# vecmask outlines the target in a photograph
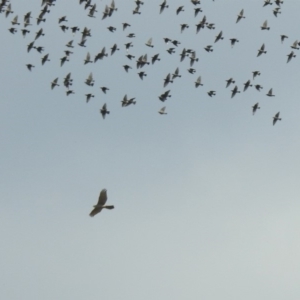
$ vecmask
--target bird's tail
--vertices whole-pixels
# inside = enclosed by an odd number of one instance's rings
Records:
[[[110,209],[110,210],[115,208],[114,207],[113,205],[105,205],[107,206],[103,206],[103,208]]]

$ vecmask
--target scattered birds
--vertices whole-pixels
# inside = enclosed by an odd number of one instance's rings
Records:
[[[100,39],[100,45],[102,49],[98,53],[93,52],[88,41],[92,36],[92,29],[86,27],[70,26],[67,15],[62,16],[56,19],[56,25],[62,36],[73,35],[74,40],[65,41],[64,47],[69,48],[69,50],[62,49],[62,52],[66,54],[60,58],[60,66],[65,68],[72,63],[64,65],[67,62],[72,62],[78,54],[78,46],[88,48],[85,56],[81,57],[81,63],[87,68],[97,62],[102,60],[109,55],[110,62],[119,61],[123,57],[128,63],[124,62],[120,64],[128,74],[130,69],[137,68],[137,69],[146,68],[136,73],[142,81],[147,76],[152,79],[152,68],[156,68],[156,61],[162,61],[157,67],[163,67],[167,59],[177,61],[183,64],[190,64],[187,70],[191,75],[184,74],[180,75],[178,66],[174,66],[175,70],[174,73],[168,73],[163,80],[163,86],[166,87],[176,79],[176,84],[179,84],[180,78],[188,76],[190,81],[197,88],[203,84],[200,76],[193,77],[198,73],[197,63],[199,59],[196,54],[199,48],[191,49],[187,48],[188,45],[181,46],[181,42],[173,38],[166,37],[161,40],[156,40],[155,48],[158,49],[156,55],[151,52],[154,47],[153,42],[153,37],[149,38],[146,42],[140,43],[139,38],[135,33],[134,23],[130,24],[130,18],[127,22],[119,23],[118,19],[111,18],[118,9],[117,8],[114,0],[109,4],[103,4],[103,9],[98,13],[100,4],[92,3],[92,0],[79,0],[79,4],[83,4],[87,19],[92,18],[98,18],[98,14],[102,14],[102,20],[107,18],[108,24],[100,26],[112,39],[114,35],[108,33],[108,31],[112,33],[123,34],[125,44],[120,49],[117,44],[118,39],[116,38],[112,46],[105,45],[105,39]],[[45,46],[36,46],[35,43],[46,35],[43,28],[43,24],[46,20],[55,3],[55,0],[42,0],[42,10],[34,17],[31,12],[27,12],[24,16],[23,21],[23,28],[17,27],[21,25],[19,17],[12,9],[11,1],[1,0],[0,5],[0,10],[12,25],[8,30],[17,37],[18,30],[24,38],[30,37],[31,41],[27,46],[28,54],[32,48],[36,50],[33,55],[42,54],[45,49],[49,50],[47,44]],[[179,6],[173,10],[173,14],[182,16],[191,13],[190,15],[196,17],[204,11],[199,6],[200,0],[190,0],[192,6],[184,5]],[[196,34],[203,31],[213,30],[219,28],[217,20],[213,24],[204,14],[196,24]],[[212,44],[214,40],[214,46],[217,52],[221,46],[217,42],[224,39],[223,32],[227,33],[223,27],[214,38],[211,34],[211,39],[206,41],[210,44],[204,47],[205,52],[212,53],[209,57],[210,59],[214,57]],[[277,17],[282,13],[281,8],[283,1],[277,0],[273,1],[269,0],[263,0],[263,7],[269,6],[275,3],[277,7],[271,7],[270,13]],[[70,71],[63,81],[63,86],[67,89],[65,92],[67,96],[76,93],[69,88],[73,85]],[[296,57],[295,53],[300,47],[300,42],[296,39],[290,47],[294,50],[287,54],[287,63]],[[139,0],[134,1],[136,6],[132,13],[132,18],[137,18],[142,13],[144,2]],[[193,24],[187,19],[186,23],[178,23],[178,28],[180,25],[180,33],[184,33],[182,37],[190,34],[190,31],[184,32]],[[159,11],[156,11],[157,15],[162,14],[169,6],[167,0],[163,0],[159,6]],[[95,80],[91,71],[89,75],[84,82],[90,88],[94,86]],[[122,101],[122,106],[126,107],[137,102],[134,97],[128,100],[127,95]],[[236,18],[233,16],[233,22],[238,23],[245,18],[244,9],[241,9]],[[165,102],[171,95],[171,91],[167,90],[158,97],[160,101]],[[244,39],[240,41],[239,37],[229,38],[231,49],[238,43],[242,44]],[[42,65],[50,61],[50,52],[40,57]],[[106,102],[100,110],[103,119],[110,113],[107,109]],[[257,50],[257,57],[267,53],[264,42],[261,47]],[[231,91],[231,99],[240,92],[236,84]],[[266,19],[260,27],[261,30],[269,31],[268,21]],[[57,76],[51,83],[51,90],[59,86]],[[94,93],[90,92],[85,94],[86,102],[95,97]],[[252,86],[251,81],[247,80],[244,84],[243,92]],[[235,83],[233,78],[226,79],[226,88]],[[138,52],[140,48],[134,48],[137,44],[145,48],[144,54]],[[216,90],[211,90],[206,93],[211,97],[216,96]],[[258,92],[263,88],[260,84],[252,84]],[[253,71],[253,80],[262,73],[259,71]],[[110,89],[102,85],[100,88],[104,94]],[[282,44],[288,36],[283,33],[280,38]],[[25,64],[30,72],[35,66],[32,64]],[[271,88],[266,95],[270,97],[275,97]],[[257,102],[253,107],[253,115],[259,107]],[[170,48],[159,48],[164,41]],[[158,111],[161,114],[165,114],[165,107]],[[36,28],[39,24],[39,28],[30,32],[27,28]],[[166,57],[162,51],[168,52],[171,56]],[[133,32],[129,33],[126,30],[131,27]],[[160,17],[167,16],[168,11]],[[94,33],[93,39],[98,39]],[[273,16],[273,20],[280,20],[281,18],[275,19]],[[152,59],[148,61],[147,55]],[[108,54],[105,48],[109,49]],[[174,3],[170,2],[170,7]],[[149,33],[151,28],[149,23]],[[200,60],[205,59],[200,56]],[[151,67],[147,68],[151,62]],[[188,62],[184,61],[186,57]],[[54,56],[51,55],[52,61]],[[125,72],[124,76],[128,76]]]

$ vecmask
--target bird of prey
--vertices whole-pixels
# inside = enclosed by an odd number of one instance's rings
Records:
[[[93,217],[97,214],[100,213],[103,208],[110,209],[110,210],[115,208],[114,207],[113,205],[105,205],[105,204],[107,201],[107,190],[105,189],[103,189],[100,193],[97,204],[93,206],[94,208],[90,213],[89,215],[92,217]]]
[[[279,121],[281,121],[281,117],[280,119],[279,116],[280,112],[278,112],[273,118],[273,127],[279,119]]]

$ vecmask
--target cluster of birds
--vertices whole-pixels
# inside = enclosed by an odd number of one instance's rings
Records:
[[[129,40],[124,46],[125,57],[128,62],[123,65],[124,71],[128,73],[133,67],[129,63],[136,59],[136,66],[139,78],[143,80],[147,75],[146,71],[142,70],[145,66],[152,64],[152,65],[161,60],[160,53],[154,54],[149,61],[147,53],[136,57],[130,53],[131,48],[134,46],[132,40],[136,37],[134,33],[130,33],[126,36]],[[67,26],[67,16],[61,16],[58,20],[58,24],[63,32],[71,32],[75,35],[76,33],[81,31],[81,37],[79,42],[75,45],[73,40],[68,41],[65,45],[64,56],[60,58],[60,63],[61,67],[67,62],[69,62],[75,47],[87,47],[87,40],[92,36],[91,30],[86,27],[82,29],[76,26]],[[200,6],[201,4],[200,0],[190,0],[194,10],[194,17],[198,17],[199,13],[203,13],[203,15],[199,22],[195,24],[195,35],[206,29],[213,30],[217,27],[214,23],[209,23],[206,16]],[[15,15],[10,0],[0,0],[0,12],[7,17],[12,16],[11,22],[12,26],[9,30],[12,34],[18,33],[18,26],[20,26],[18,15]],[[96,53],[93,58],[89,50],[83,60],[84,65],[94,64],[115,54],[120,49],[116,42],[110,49],[109,54],[104,46],[100,52]],[[179,56],[179,61],[183,62],[187,57],[190,61],[187,71],[191,74],[195,74],[194,64],[199,61],[195,49],[190,49],[182,46]],[[46,17],[56,2],[55,0],[42,0],[42,8],[39,14],[36,18],[36,24],[39,25],[46,21]],[[98,8],[96,3],[92,3],[92,0],[79,0],[79,4],[86,10],[88,18],[97,18]],[[27,53],[34,49],[41,54],[45,50],[43,46],[36,46],[35,44],[38,39],[45,35],[43,28],[41,28],[35,33],[34,40],[27,45]],[[118,10],[115,0],[109,0],[110,4],[104,5],[102,16],[102,20],[112,17]],[[181,42],[177,40],[169,38],[164,38],[162,42],[170,46],[166,51],[171,55],[175,53],[181,46]],[[262,0],[263,7],[270,6],[274,3],[273,13],[276,18],[281,12],[282,0]],[[20,30],[24,37],[30,36],[29,26],[33,25],[31,22],[32,17],[30,11],[24,15],[23,22],[23,29]],[[72,88],[73,82],[71,71],[63,78],[63,84],[66,89],[66,96],[76,93]],[[163,81],[163,87],[165,88],[177,78],[181,77],[178,66],[173,73],[168,73]],[[214,51],[214,45],[225,38],[221,30],[215,37],[213,45],[204,46],[204,50],[210,53]],[[231,98],[241,92],[232,77],[226,80],[226,88],[233,84],[234,86],[231,92]],[[296,56],[294,50],[299,49],[300,43],[297,39],[291,46],[292,50],[287,56],[287,64]],[[137,104],[135,98],[130,98],[125,94],[121,103],[122,108]],[[132,15],[141,15],[144,1],[136,0],[134,9],[132,11]],[[260,84],[252,84],[250,79],[244,83],[243,92],[253,85],[258,92],[263,88]],[[170,9],[167,0],[165,0],[158,6],[158,14],[162,14],[166,9]],[[165,102],[171,95],[171,90],[167,90],[157,97],[160,101]],[[91,71],[85,82],[86,85],[93,87],[95,83],[94,77]],[[104,119],[110,112],[105,102],[99,111]],[[242,22],[246,17],[243,9],[237,14],[236,23]],[[203,86],[202,77],[198,75],[194,82],[195,88]],[[50,61],[50,53],[41,56],[41,66]],[[257,57],[267,53],[265,43],[257,51]],[[60,86],[59,77],[56,77],[51,83],[51,89]],[[150,38],[143,44],[150,49],[154,47],[153,38]],[[173,11],[178,15],[185,11],[185,6],[180,6]],[[92,92],[85,94],[87,104],[95,96]],[[267,19],[261,26],[261,30],[270,31]],[[180,32],[182,33],[191,26],[185,23],[180,25]],[[273,125],[281,120],[279,111],[273,118]],[[126,22],[122,22],[122,29],[124,32],[132,26]],[[252,106],[252,110],[253,116],[260,107],[258,102]],[[237,38],[230,38],[231,48],[240,41]],[[105,95],[110,89],[104,85],[99,87]],[[109,26],[106,28],[109,32],[113,33],[118,29],[113,26]],[[207,93],[209,97],[216,96],[216,91],[210,89]],[[162,115],[166,115],[166,105],[157,112]],[[36,67],[30,63],[25,64],[30,72]],[[272,87],[265,96],[275,97]],[[253,71],[253,79],[261,74],[259,70]],[[280,37],[282,43],[289,37],[282,35]]]

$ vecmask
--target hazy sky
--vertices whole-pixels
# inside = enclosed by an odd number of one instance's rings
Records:
[[[0,165],[0,249],[0,298],[9,300],[54,299],[90,300],[103,299],[112,300],[195,299],[218,300],[298,300],[300,296],[300,230],[299,139],[300,85],[299,50],[293,50],[297,56],[287,63],[287,57],[295,40],[299,39],[299,21],[300,0],[285,1],[277,18],[272,14],[276,4],[263,7],[263,0],[201,0],[202,11],[194,18],[194,5],[188,0],[168,0],[169,8],[159,15],[161,0],[145,0],[140,9],[142,15],[133,15],[134,1],[115,0],[118,10],[109,18],[101,20],[107,0],[97,1],[96,18],[88,18],[88,11],[76,1],[60,0],[46,16],[46,23],[35,24],[41,8],[40,1],[11,1],[14,13],[7,17],[0,15],[1,38]],[[91,28],[92,37],[87,38],[86,48],[78,46],[81,33],[62,32],[57,19],[64,15],[68,16],[66,25]],[[91,219],[89,214],[102,188],[108,189],[108,204],[116,205],[114,210],[106,210]],[[16,26],[18,32],[13,35],[8,30],[15,14],[23,24],[23,15],[32,10],[30,33],[24,39],[19,31],[24,25]],[[158,52],[162,60],[142,68],[147,74],[143,81],[138,77],[135,60],[146,53],[149,59]],[[200,61],[194,63],[195,75],[188,73],[189,57],[180,63],[179,54],[184,47],[194,49]],[[82,64],[88,50],[93,58],[105,46],[109,56],[94,64]],[[44,28],[45,35],[36,40],[35,45],[46,47],[41,55],[33,48],[28,54],[26,48],[40,28]],[[60,68],[60,58],[64,56],[65,44],[73,39],[75,47],[69,61]],[[196,35],[196,25],[206,15],[208,23],[215,23],[215,30],[203,29]],[[178,67],[182,76],[164,88],[163,79]],[[71,71],[74,94],[67,97],[63,79]],[[226,79],[234,78],[241,93],[231,98],[232,85],[226,89]],[[136,98],[136,105],[120,107],[124,94]],[[243,93],[244,84],[248,79],[264,87],[260,93],[253,86]],[[132,62],[127,58],[124,43],[133,42],[130,53],[136,57]],[[170,88],[172,97],[163,103],[157,97]],[[83,83],[92,71],[96,84],[91,88]],[[99,110],[105,102],[110,112],[103,121]],[[163,43],[165,37],[182,42],[178,47]],[[51,91],[50,83],[57,76],[60,86]],[[265,42],[267,53],[257,57],[257,51]],[[236,24],[236,18],[242,8],[246,18]],[[214,43],[215,37],[222,29],[225,39]],[[194,83],[200,75],[204,86],[195,89]],[[121,49],[111,56],[110,49],[115,42]],[[281,120],[272,126],[273,116],[280,111]],[[51,61],[41,65],[41,57],[48,53]],[[271,29],[261,31],[260,27],[266,19]],[[231,49],[229,38],[238,38],[239,42]],[[252,106],[258,102],[261,108],[252,116]],[[96,96],[87,103],[84,96],[91,92]],[[186,22],[190,27],[180,34],[180,26]],[[99,89],[100,85],[111,88],[106,95]],[[25,67],[28,62],[36,66],[30,73]],[[183,4],[185,11],[176,16],[176,9]],[[158,110],[164,106],[168,115],[158,115]],[[122,22],[129,22],[132,26],[122,31]],[[206,45],[213,45],[213,53],[203,50]],[[152,36],[154,48],[144,45]],[[252,72],[257,70],[262,73],[253,81]],[[216,96],[211,98],[206,93],[211,90],[216,90]],[[172,46],[177,52],[171,55],[165,51]],[[271,87],[276,97],[265,96]],[[115,34],[108,31],[107,26],[117,27]],[[132,67],[127,74],[123,68],[126,63]],[[289,37],[281,44],[281,33]],[[130,39],[125,36],[135,32],[136,38]]]

